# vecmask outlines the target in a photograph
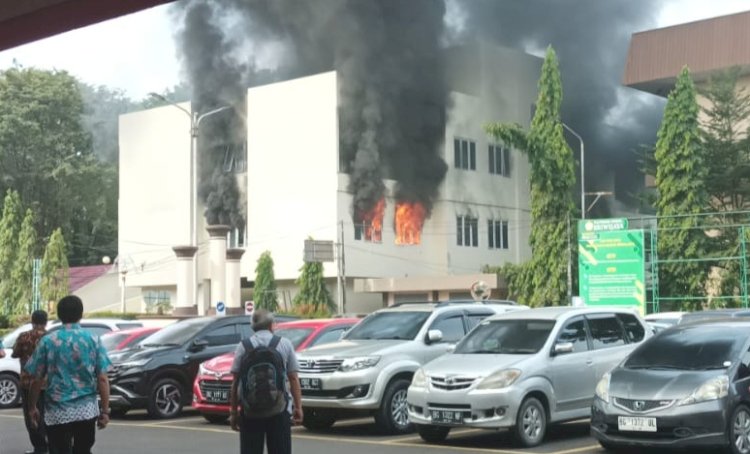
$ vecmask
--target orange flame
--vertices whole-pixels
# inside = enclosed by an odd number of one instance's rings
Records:
[[[382,241],[382,229],[385,207],[385,199],[380,199],[373,208],[362,216],[362,221],[364,225],[364,236],[367,241],[379,242]]]
[[[421,234],[425,218],[426,211],[423,205],[417,202],[400,202],[396,204],[395,215],[395,222],[396,238],[395,243],[399,245],[415,245],[421,243]]]

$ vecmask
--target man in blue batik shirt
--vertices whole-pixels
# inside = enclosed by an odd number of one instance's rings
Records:
[[[36,406],[45,377],[47,381],[44,422],[47,426],[47,433],[50,452],[60,454],[90,454],[95,441],[96,427],[105,428],[109,421],[109,385],[107,370],[111,364],[105,349],[97,337],[82,329],[79,324],[83,314],[83,302],[76,296],[66,296],[57,304],[57,314],[64,327],[43,337],[25,368],[26,372],[34,377],[31,389],[29,406],[31,419],[38,424],[40,416]],[[97,390],[101,401],[101,411],[97,399]]]

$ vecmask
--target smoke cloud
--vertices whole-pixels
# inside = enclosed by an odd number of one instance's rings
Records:
[[[616,189],[618,198],[629,204],[634,203],[634,195],[642,188],[643,178],[639,171],[635,151],[642,144],[653,143],[664,103],[654,97],[641,95],[621,85],[630,37],[633,32],[655,27],[658,14],[664,2],[659,0],[619,1],[581,0],[570,1],[550,0],[501,1],[493,0],[450,0],[456,3],[464,16],[458,40],[478,37],[522,50],[543,50],[550,43],[558,53],[564,88],[563,120],[583,137],[586,145],[586,192]],[[607,214],[606,204],[600,201],[598,214]],[[612,168],[615,173],[615,188],[612,183]],[[578,149],[576,142],[571,142],[573,150]]]

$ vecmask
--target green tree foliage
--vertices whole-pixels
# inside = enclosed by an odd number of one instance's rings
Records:
[[[265,251],[260,257],[257,262],[253,296],[255,307],[274,312],[278,311],[278,299],[276,289],[274,270],[274,263],[270,251]]]
[[[17,191],[8,190],[4,200],[2,217],[0,220],[0,304],[4,313],[11,312],[16,303],[14,298],[18,295],[12,278],[12,271],[16,260],[18,249],[17,244],[21,221],[22,211],[19,195]]]
[[[296,282],[299,288],[298,292],[294,298],[293,304],[299,307],[303,306],[311,308],[316,311],[331,311],[335,310],[334,302],[326,285],[323,273],[323,264],[318,262],[306,262],[300,270],[302,272]]]
[[[530,261],[519,266],[506,266],[504,271],[511,293],[519,302],[533,306],[567,304],[567,268],[569,252],[568,220],[573,218],[575,207],[572,197],[572,190],[575,183],[574,161],[572,152],[564,138],[560,114],[562,99],[562,84],[556,54],[550,46],[547,51],[538,87],[539,91],[535,114],[528,132],[523,130],[519,125],[495,124],[487,126],[487,130],[495,139],[522,151],[528,156],[531,168],[531,215],[532,219],[530,241],[532,256]]]
[[[32,291],[33,269],[33,261],[36,257],[37,251],[37,239],[35,227],[35,219],[32,210],[27,209],[18,237],[18,253],[11,274],[11,281],[13,282],[14,292],[13,301],[15,305],[13,311],[16,314],[29,313],[33,296]]]
[[[75,264],[98,263],[103,255],[116,255],[117,225],[117,183],[115,163],[101,161],[94,152],[91,135],[82,124],[88,113],[81,95],[79,82],[66,72],[29,69],[15,67],[0,72],[0,191],[11,189],[18,191],[21,201],[36,213],[37,233],[40,238],[49,236],[55,228],[62,227],[70,236],[70,261]]]
[[[658,235],[659,260],[678,260],[702,258],[706,253],[706,237],[704,231],[696,227],[698,218],[690,215],[703,212],[708,206],[706,183],[708,168],[702,148],[698,115],[699,109],[696,98],[696,91],[688,69],[684,68],[678,78],[674,89],[669,95],[655,150],[657,199],[656,207],[659,218]],[[705,263],[683,261],[676,263],[665,263],[659,266],[659,292],[661,297],[677,298],[682,297],[699,297],[705,294],[704,284],[708,272]],[[694,309],[699,306],[700,300],[684,301],[683,309]]]
[[[59,228],[52,233],[45,250],[41,270],[42,275],[41,290],[43,300],[49,302],[55,302],[65,296],[69,293],[69,269],[66,251],[66,245],[61,229]]]

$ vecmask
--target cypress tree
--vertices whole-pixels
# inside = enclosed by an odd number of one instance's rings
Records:
[[[278,299],[276,291],[276,287],[274,269],[274,263],[270,251],[265,251],[260,257],[257,262],[256,269],[256,275],[254,287],[254,305],[258,308],[274,312],[278,310]]]

